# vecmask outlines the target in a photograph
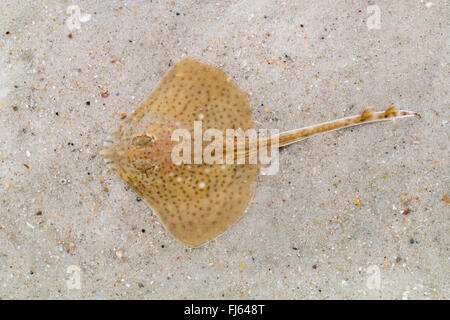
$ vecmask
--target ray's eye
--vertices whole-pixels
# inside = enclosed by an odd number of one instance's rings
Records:
[[[150,136],[145,134],[143,135],[134,137],[132,140],[132,144],[138,147],[143,147],[147,146],[152,143],[155,139],[153,136]]]

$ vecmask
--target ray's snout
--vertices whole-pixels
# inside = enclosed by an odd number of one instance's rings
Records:
[[[100,151],[100,155],[106,159],[111,159],[115,158],[115,154],[116,154],[114,150],[113,149],[109,147],[105,147]]]
[[[101,152],[100,150],[100,154],[104,159],[105,161],[109,163],[123,156],[123,152],[119,150],[118,152],[118,149],[110,138],[107,138],[104,143]]]

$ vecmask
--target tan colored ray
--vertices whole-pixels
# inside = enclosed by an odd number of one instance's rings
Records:
[[[171,153],[177,142],[172,141],[171,136],[175,129],[186,129],[194,136],[193,124],[195,120],[202,120],[203,132],[209,129],[216,129],[224,132],[228,129],[239,129],[246,130],[254,127],[246,93],[240,90],[236,84],[219,69],[190,59],[184,59],[169,70],[147,100],[125,121],[121,124],[108,141],[108,146],[101,152],[114,171],[144,199],[156,213],[170,234],[183,244],[194,247],[210,240],[223,232],[243,214],[252,196],[258,169],[257,165],[186,164],[176,165],[171,158]],[[276,137],[281,147],[294,143],[316,134],[362,124],[420,115],[410,111],[390,107],[386,111],[375,112],[371,109],[366,109],[359,115],[336,120],[312,126],[284,132],[275,137],[268,138],[269,146]],[[235,146],[234,154],[235,159],[242,151],[248,156],[250,152],[248,140],[244,149]],[[209,143],[203,142],[203,148]]]
[[[157,214],[170,234],[187,246],[197,246],[213,238],[223,232],[242,215],[252,195],[258,169],[256,165],[176,165],[171,160],[171,152],[176,142],[171,141],[171,133],[176,129],[189,129],[193,138],[193,121],[201,119],[204,131],[210,128],[221,130],[242,128],[244,131],[255,126],[253,121],[246,93],[240,90],[236,84],[219,69],[185,58],[169,70],[147,100],[125,121],[119,127],[110,139],[112,145],[102,152],[111,162],[113,170],[143,198]]]

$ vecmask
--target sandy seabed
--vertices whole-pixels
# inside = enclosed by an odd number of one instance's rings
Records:
[[[168,298],[223,299],[449,299],[449,181],[448,8],[445,1],[370,1],[371,9],[366,1],[150,1],[136,0],[122,1],[2,0],[0,9],[0,299],[163,299]],[[104,163],[99,154],[103,141],[149,94],[170,66],[187,55],[223,69],[248,94],[253,115],[259,127],[288,130],[359,113],[369,105],[380,111],[393,104],[422,113],[423,118],[376,124],[328,133],[282,149],[280,156],[280,171],[274,176],[260,176],[251,205],[241,219],[218,238],[196,249],[187,249],[170,237],[151,210]]]

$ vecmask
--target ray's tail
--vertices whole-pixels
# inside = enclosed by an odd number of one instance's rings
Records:
[[[416,116],[420,117],[422,116],[418,113],[406,110],[398,110],[393,105],[384,111],[374,112],[372,108],[364,110],[360,115],[347,117],[311,126],[298,129],[296,129],[279,134],[279,147],[286,146],[300,141],[308,137],[321,133],[354,126],[371,123],[398,119],[403,118]]]

